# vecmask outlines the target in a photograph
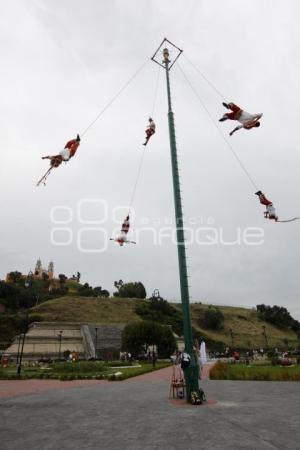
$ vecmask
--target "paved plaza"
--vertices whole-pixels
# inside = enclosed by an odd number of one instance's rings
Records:
[[[139,450],[174,449],[178,450],[201,449],[248,449],[263,450],[267,449],[294,450],[300,449],[300,384],[288,382],[252,382],[203,380],[202,385],[209,400],[208,404],[201,406],[193,406],[181,401],[173,402],[168,399],[171,375],[171,367],[121,382],[91,381],[62,382],[54,380],[0,381],[0,445],[2,450],[58,450],[73,449],[77,450],[94,449],[108,450],[113,449]]]

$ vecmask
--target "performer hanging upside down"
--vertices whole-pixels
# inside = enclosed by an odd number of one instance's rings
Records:
[[[243,110],[238,106],[233,103],[228,103],[222,102],[223,106],[231,111],[230,113],[225,113],[219,121],[222,122],[228,120],[236,120],[242,123],[229,133],[231,135],[237,131],[242,128],[249,130],[255,127],[259,127],[260,125],[259,119],[264,115],[262,113],[256,114],[252,114],[247,112]]]
[[[75,154],[80,144],[80,137],[81,136],[77,135],[77,138],[69,141],[66,144],[63,150],[58,153],[60,154],[49,156],[45,156],[41,158],[44,159],[50,159],[50,163],[51,167],[57,168],[63,161],[66,162],[70,160]]]
[[[130,226],[130,218],[128,214],[127,216],[122,224],[121,232],[124,232],[126,234],[128,233]]]
[[[120,234],[115,238],[111,238],[110,240],[112,240],[119,244],[121,246],[123,246],[125,242],[125,244],[130,244],[128,243],[136,244],[136,242],[128,240],[127,237],[128,232],[130,227],[130,219],[129,215],[128,215],[123,222]]]
[[[64,161],[66,162],[70,160],[75,154],[80,144],[80,137],[77,133],[77,135],[76,139],[73,139],[67,142],[63,150],[56,155],[46,156],[42,157],[42,159],[50,159],[50,166],[47,171],[38,182],[37,185],[38,186],[41,184],[46,185],[46,181],[48,177],[52,170],[53,169],[59,167],[62,162]]]
[[[149,124],[146,130],[145,129],[146,135],[146,139],[145,143],[142,144],[145,146],[146,146],[151,136],[155,134],[156,126],[152,118],[150,116],[149,119]]]
[[[263,191],[259,191],[255,193],[259,197],[260,203],[266,206],[266,210],[264,213],[264,217],[269,219],[272,220],[278,221],[278,217],[276,214],[276,212],[272,202],[266,198],[266,196],[261,192]]]

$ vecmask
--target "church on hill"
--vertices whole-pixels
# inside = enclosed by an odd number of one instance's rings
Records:
[[[51,261],[49,262],[47,270],[46,268],[43,268],[42,263],[40,258],[39,258],[36,263],[34,272],[33,274],[34,278],[41,279],[42,279],[47,275],[50,280],[54,278],[54,263]]]
[[[23,279],[32,278],[36,280],[42,279],[40,280],[42,280],[46,278],[50,280],[54,280],[54,265],[53,261],[49,261],[48,268],[43,267],[42,262],[40,258],[39,257],[35,265],[35,269],[32,273],[31,269],[27,275],[22,274],[21,277]],[[11,272],[6,274],[6,282],[14,282],[13,278],[12,280],[12,274],[15,272]]]

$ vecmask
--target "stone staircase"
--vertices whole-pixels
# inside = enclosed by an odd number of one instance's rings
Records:
[[[81,323],[59,322],[34,322],[30,326],[25,338],[24,344],[23,355],[23,360],[37,360],[43,358],[58,358],[63,356],[64,351],[77,352],[79,359],[86,359],[104,356],[109,352],[119,353],[121,346],[121,334],[125,324],[93,324]],[[18,352],[21,348],[22,344],[22,335],[15,337],[11,345],[4,352],[16,360]],[[97,343],[96,340],[96,327],[97,329]]]
[[[121,337],[125,324],[123,323],[118,323],[114,324],[89,324],[89,329],[92,340],[94,344],[95,357],[98,357],[102,359],[111,359],[116,352],[121,350],[121,345],[122,341]]]

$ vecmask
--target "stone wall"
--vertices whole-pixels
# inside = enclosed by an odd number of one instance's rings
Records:
[[[117,354],[117,352],[120,352],[121,348],[122,339],[121,338],[122,332],[126,324],[124,323],[118,323],[116,324],[89,324],[89,328],[92,339],[94,344],[95,350],[95,356],[104,359],[111,358],[113,354]],[[97,327],[97,333],[95,332]]]

